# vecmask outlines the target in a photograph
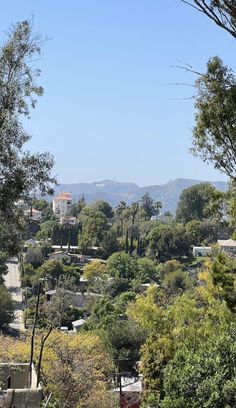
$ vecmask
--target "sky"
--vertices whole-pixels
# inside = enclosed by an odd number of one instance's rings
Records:
[[[34,152],[48,151],[56,157],[53,173],[61,183],[91,182],[109,179],[136,183],[141,186],[164,183],[177,178],[192,178],[202,180],[226,180],[226,177],[190,154],[192,128],[194,124],[193,88],[182,83],[193,84],[195,77],[185,71],[172,67],[186,62],[199,71],[205,72],[207,59],[218,54],[230,67],[235,68],[236,41],[204,16],[178,0],[98,0],[9,0],[1,3],[0,23],[1,43],[5,41],[7,29],[15,22],[33,17],[35,31],[47,36],[48,40],[43,46],[42,58],[36,63],[42,71],[39,83],[46,90],[25,126],[32,138],[27,148]]]

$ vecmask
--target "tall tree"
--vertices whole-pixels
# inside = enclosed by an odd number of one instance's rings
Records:
[[[184,189],[180,196],[180,197],[176,212],[176,217],[177,221],[181,222],[186,223],[192,220],[200,220],[200,221],[205,219],[210,218],[210,214],[208,214],[208,210],[209,204],[213,197],[216,190],[210,183],[201,183],[196,185],[195,185],[188,188]]]
[[[24,147],[25,143],[29,141],[30,137],[24,129],[22,125],[22,117],[30,117],[30,108],[34,108],[36,103],[36,97],[42,95],[43,89],[34,82],[41,72],[34,68],[35,63],[35,59],[40,53],[40,47],[42,40],[39,35],[33,35],[30,21],[24,21],[17,24],[10,29],[6,42],[0,49],[0,137],[1,141],[0,150],[0,218],[1,229],[6,227],[14,229],[15,242],[9,242],[9,247],[12,252],[16,251],[17,245],[17,232],[20,228],[20,219],[19,208],[16,203],[20,200],[25,200],[36,193],[50,193],[52,185],[55,180],[50,174],[53,164],[53,157],[47,153],[39,154],[30,154]]]
[[[232,72],[232,70],[225,66],[220,58],[214,57],[207,62],[207,72],[199,76],[195,83],[197,91],[195,102],[196,113],[195,117],[196,123],[193,133],[193,144],[192,153],[197,156],[200,156],[205,162],[212,163],[216,169],[220,170],[231,178],[236,179],[236,130],[235,126],[236,118],[236,79]]]
[[[150,196],[150,195],[147,191],[141,198],[141,207],[143,211],[144,215],[147,219],[151,219],[152,216],[156,214],[155,202],[154,201]]]

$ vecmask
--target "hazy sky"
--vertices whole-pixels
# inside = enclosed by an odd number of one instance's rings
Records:
[[[34,151],[50,151],[56,158],[55,172],[60,182],[88,182],[106,179],[135,182],[141,185],[159,184],[178,177],[217,180],[225,179],[223,175],[190,155],[191,132],[194,122],[194,111],[191,96],[194,88],[170,84],[185,82],[193,83],[194,78],[189,73],[169,67],[184,61],[203,71],[208,58],[217,54],[235,70],[236,41],[202,15],[177,0],[8,0],[1,3],[0,24],[1,38],[4,42],[4,32],[14,22],[34,16],[34,29],[51,38],[44,46],[42,59],[38,63],[43,72],[39,83],[45,87],[45,93],[26,125],[33,138],[29,147]]]

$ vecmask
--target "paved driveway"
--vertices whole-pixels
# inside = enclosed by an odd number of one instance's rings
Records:
[[[10,325],[11,328],[18,331],[23,331],[25,330],[23,318],[23,311],[24,307],[23,302],[21,285],[19,268],[17,262],[9,262],[8,264],[7,262],[8,270],[8,274],[4,276],[5,282],[6,287],[10,293],[11,293],[14,304],[14,316],[15,316],[14,320]]]

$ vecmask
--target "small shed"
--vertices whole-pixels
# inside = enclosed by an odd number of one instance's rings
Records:
[[[193,246],[193,255],[194,257],[198,257],[201,256],[199,257],[209,256],[211,254],[212,250],[212,248],[211,247],[199,246]]]
[[[79,319],[75,321],[72,322],[73,331],[76,332],[80,331],[81,327],[83,326],[86,321],[87,320],[85,320],[81,318],[82,319]]]

